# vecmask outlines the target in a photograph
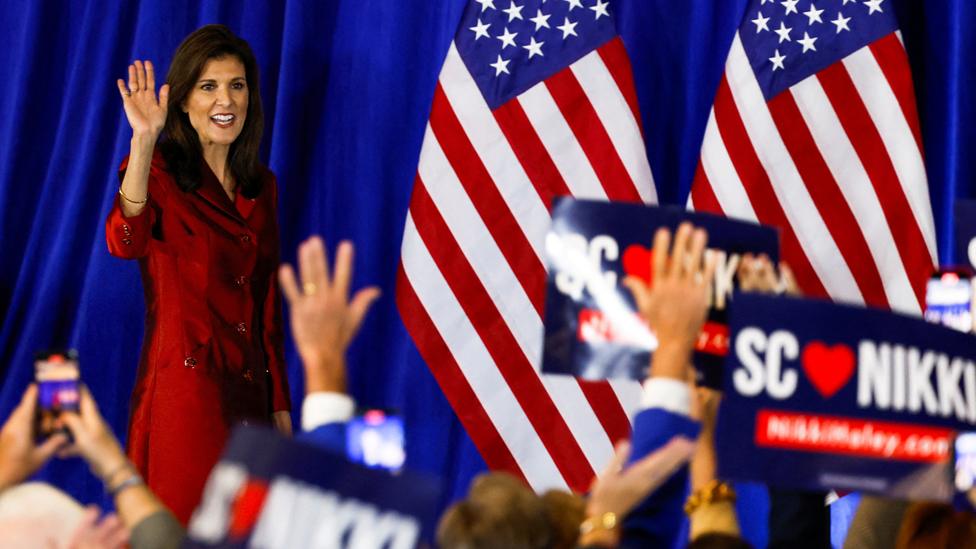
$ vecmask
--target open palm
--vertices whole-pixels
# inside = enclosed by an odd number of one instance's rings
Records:
[[[147,136],[154,139],[158,137],[164,126],[167,114],[167,104],[169,92],[169,85],[165,84],[160,88],[158,99],[156,95],[154,67],[150,61],[135,60],[128,68],[128,85],[121,79],[117,79],[117,85],[121,94],[125,113],[134,135]]]

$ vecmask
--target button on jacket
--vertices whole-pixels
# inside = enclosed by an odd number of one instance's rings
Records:
[[[185,525],[199,500],[207,476],[218,459],[231,428],[239,424],[269,423],[272,412],[290,409],[276,273],[279,261],[275,176],[263,169],[261,190],[253,200],[238,193],[232,202],[208,166],[202,162],[200,187],[190,192],[181,191],[157,150],[151,163],[147,204],[139,215],[127,218],[116,201],[105,224],[108,249],[116,257],[139,260],[146,303],[146,330],[132,399],[127,452],[154,491]],[[128,160],[119,168],[121,181]]]

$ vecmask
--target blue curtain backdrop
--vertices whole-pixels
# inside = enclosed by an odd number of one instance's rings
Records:
[[[132,58],[149,59],[165,70],[177,44],[189,32],[205,23],[225,23],[251,43],[258,57],[267,123],[262,156],[279,178],[284,259],[292,261],[297,243],[310,233],[322,233],[330,243],[349,238],[357,245],[356,285],[381,285],[385,296],[370,314],[351,352],[350,389],[361,404],[397,408],[406,419],[408,467],[443,475],[450,497],[463,492],[472,476],[485,467],[402,327],[393,299],[401,234],[426,119],[440,65],[466,0],[192,1],[0,1],[0,316],[1,417],[7,416],[32,376],[32,352],[39,348],[70,345],[80,350],[83,376],[118,435],[123,436],[142,332],[144,309],[137,265],[110,257],[105,246],[103,222],[117,189],[116,168],[127,151],[129,134],[115,84]],[[747,0],[616,0],[615,14],[634,66],[650,161],[663,202],[683,204],[692,180],[705,123],[730,42]],[[954,198],[976,198],[976,105],[972,91],[976,70],[976,4],[969,0],[914,0],[884,4],[898,13],[915,75],[932,199],[943,262],[952,262],[951,204]],[[107,502],[99,484],[78,460],[52,463],[39,475],[63,487],[83,501]],[[764,499],[756,488],[742,497],[748,537],[763,545]],[[299,402],[303,391],[299,366],[289,346],[293,401]]]

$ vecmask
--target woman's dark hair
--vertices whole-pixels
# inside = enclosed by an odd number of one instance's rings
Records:
[[[201,183],[202,148],[198,136],[181,106],[194,88],[205,65],[210,60],[231,56],[237,58],[244,66],[249,98],[246,118],[241,133],[231,145],[228,158],[229,168],[243,195],[253,198],[260,192],[261,182],[258,154],[264,123],[259,88],[259,79],[256,59],[248,43],[235,35],[224,25],[213,24],[204,26],[187,36],[177,49],[168,71],[166,81],[170,86],[167,116],[160,147],[169,169],[181,190],[188,191],[196,189]]]

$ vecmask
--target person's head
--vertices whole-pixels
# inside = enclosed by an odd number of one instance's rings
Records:
[[[554,549],[571,549],[577,546],[579,536],[580,526],[585,517],[585,502],[580,496],[561,490],[549,490],[542,495],[541,499],[550,524],[552,537],[550,546]]]
[[[40,546],[63,547],[69,543],[72,533],[82,519],[84,508],[75,500],[63,492],[47,484],[36,482],[28,482],[13,487],[0,494],[0,546],[9,547],[13,546],[20,547]]]
[[[966,547],[976,547],[976,517],[969,513],[955,510],[951,505],[928,503],[914,503],[906,510],[896,542],[897,549],[928,549]]]
[[[697,537],[688,544],[687,549],[752,549],[752,545],[739,536],[726,533],[711,532]]]
[[[542,549],[549,546],[551,533],[546,511],[541,499],[519,480],[505,473],[488,473],[478,477],[473,481],[467,498],[449,507],[441,519],[437,531],[437,545],[444,549]]]
[[[163,146],[167,162],[181,188],[190,191],[200,184],[199,168],[203,150],[210,147],[228,149],[227,163],[231,173],[246,195],[254,197],[260,189],[260,178],[258,174],[258,155],[263,129],[263,115],[256,58],[247,42],[236,36],[226,26],[213,24],[202,27],[185,38],[176,51],[165,80],[170,86]]]

